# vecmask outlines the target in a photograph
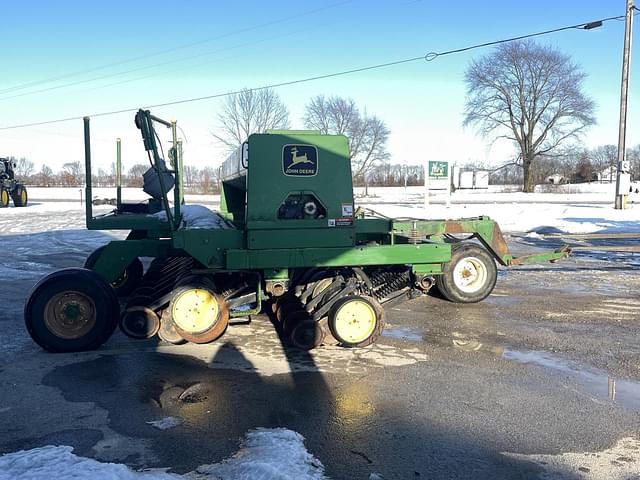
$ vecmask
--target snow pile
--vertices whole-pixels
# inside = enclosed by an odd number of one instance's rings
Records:
[[[139,480],[143,479],[164,480],[217,480],[221,478],[239,480],[326,480],[323,464],[305,449],[303,436],[293,431],[281,428],[270,429],[260,428],[247,433],[236,454],[220,463],[198,467],[196,471],[188,473],[183,476],[167,473],[163,469],[136,472],[121,464],[104,463],[74,455],[70,446],[49,446],[3,455],[0,459],[0,480],[49,480],[53,478],[84,480],[104,479],[111,480]]]
[[[327,478],[324,474],[324,467],[320,461],[307,451],[304,445],[304,437],[293,431],[281,428],[271,429],[260,428],[248,433],[245,439],[241,444],[241,449],[232,457],[217,464],[199,467],[195,473],[204,474],[209,476],[241,480],[319,480]]]
[[[217,213],[201,205],[182,205],[180,209],[182,217],[182,223],[181,228],[186,229],[226,229],[233,228],[228,222]],[[167,219],[166,212],[162,211],[149,216],[157,218],[164,222]]]
[[[80,480],[84,479],[127,480],[153,479],[158,480],[174,480],[179,477],[159,471],[149,472],[134,472],[124,465],[109,463],[102,463],[95,460],[76,456],[72,452],[72,447],[66,446],[47,446],[26,451],[21,451],[0,457],[0,480],[50,480],[54,478],[66,479],[71,478]]]

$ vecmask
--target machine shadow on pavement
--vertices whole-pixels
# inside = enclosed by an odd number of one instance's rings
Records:
[[[536,465],[502,456],[471,432],[451,430],[434,416],[415,416],[415,412],[403,411],[401,398],[386,400],[380,398],[386,379],[379,369],[365,370],[364,374],[337,374],[316,368],[313,354],[283,344],[284,354],[289,365],[290,373],[265,375],[245,356],[231,333],[209,361],[201,361],[188,356],[145,351],[109,354],[108,350],[97,359],[57,367],[43,379],[43,384],[59,389],[67,402],[92,402],[108,412],[108,427],[131,442],[148,444],[155,457],[151,462],[133,454],[118,460],[135,468],[152,467],[171,467],[171,471],[178,473],[193,471],[200,465],[218,462],[237,451],[239,440],[249,431],[256,428],[288,428],[304,436],[307,450],[322,461],[330,478],[368,478],[374,472],[386,479],[438,478],[532,478],[539,469]],[[89,456],[86,438],[92,432],[65,430],[63,440]],[[183,421],[175,428],[160,431],[145,423],[171,416]]]

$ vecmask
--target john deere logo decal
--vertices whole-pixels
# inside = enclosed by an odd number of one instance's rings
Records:
[[[311,145],[285,145],[283,149],[283,171],[285,175],[294,176],[311,176],[316,175],[318,166],[318,156],[316,147]]]

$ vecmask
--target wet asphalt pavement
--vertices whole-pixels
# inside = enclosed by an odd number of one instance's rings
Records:
[[[625,453],[599,462],[600,477],[591,463],[580,460],[564,463],[554,470],[560,478],[608,478],[618,471],[627,472],[621,478],[640,478],[640,259],[638,254],[609,255],[583,252],[560,264],[501,269],[494,295],[476,305],[455,305],[432,295],[401,304],[387,312],[387,329],[380,342],[360,351],[327,346],[307,354],[282,345],[267,316],[258,316],[249,324],[232,326],[216,344],[172,346],[131,340],[118,333],[97,352],[57,355],[44,353],[27,337],[22,324],[21,307],[29,289],[42,274],[64,266],[79,266],[97,239],[81,243],[76,239],[99,234],[76,231],[0,237],[24,248],[11,259],[0,260],[0,273],[12,273],[0,295],[3,308],[0,324],[0,454],[47,445],[72,445],[76,454],[136,467],[170,467],[174,473],[188,472],[203,464],[219,461],[237,451],[239,438],[255,427],[285,427],[303,434],[308,451],[322,461],[330,478],[367,479],[373,472],[386,479],[444,478],[540,478],[550,466],[535,455],[602,452],[626,438]],[[183,424],[168,430],[156,430],[145,423],[168,416],[181,417]],[[510,244],[517,253],[548,245],[541,240],[512,238]],[[46,250],[46,241],[60,248]]]

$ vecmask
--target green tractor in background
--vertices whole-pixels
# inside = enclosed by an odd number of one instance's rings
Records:
[[[11,159],[5,158],[0,158],[0,208],[4,208],[8,207],[11,199],[12,199],[15,207],[26,207],[28,200],[28,196],[26,187],[15,179],[15,174],[14,169],[15,165]]]

